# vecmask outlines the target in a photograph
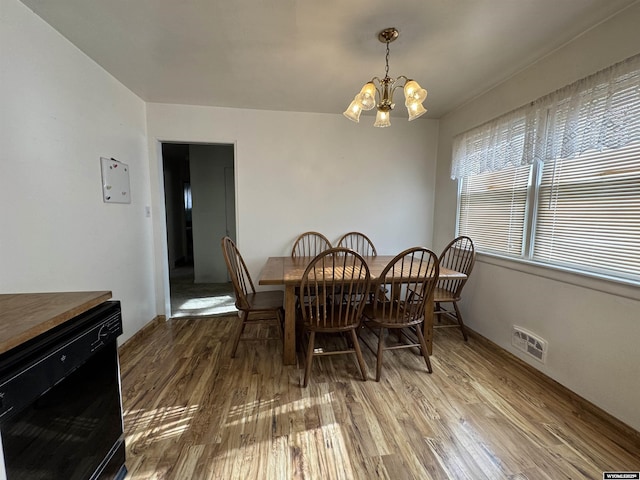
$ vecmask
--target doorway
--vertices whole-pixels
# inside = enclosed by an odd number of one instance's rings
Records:
[[[236,233],[234,151],[234,144],[200,144],[162,143],[162,156],[165,203],[171,313],[171,318],[224,315],[236,312],[234,295],[220,246],[220,239],[227,234],[235,241]]]

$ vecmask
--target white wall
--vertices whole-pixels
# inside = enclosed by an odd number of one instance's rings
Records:
[[[463,296],[462,311],[469,326],[634,428],[640,430],[640,351],[638,344],[640,333],[640,288],[593,280],[582,277],[480,256]],[[442,248],[455,233],[456,197],[456,183],[449,178],[453,136],[635,54],[640,51],[640,3],[593,29],[496,88],[444,117],[440,122],[434,238],[436,245]],[[544,366],[520,354],[511,347],[510,336],[513,323],[544,337],[550,343],[547,362]]]
[[[335,242],[342,233],[359,229],[369,235],[380,253],[394,253],[413,245],[430,245],[432,237],[433,202],[437,133],[437,121],[428,120],[408,121],[395,117],[389,129],[372,128],[373,118],[363,117],[358,125],[339,115],[279,112],[156,104],[147,104],[155,237],[165,239],[161,190],[159,141],[172,141],[203,143],[232,143],[236,145],[236,205],[238,244],[253,276],[257,279],[267,256],[288,255],[297,235],[308,230],[318,230]],[[161,253],[165,247],[161,245],[156,251],[159,311],[164,311],[167,267]]]
[[[148,161],[144,103],[17,0],[0,0],[0,59],[0,293],[93,290],[111,290],[114,298],[122,301],[125,332],[120,341],[125,340],[154,317],[151,218],[145,218],[144,206],[150,204]],[[131,204],[106,204],[102,202],[100,156],[115,158],[130,165]]]

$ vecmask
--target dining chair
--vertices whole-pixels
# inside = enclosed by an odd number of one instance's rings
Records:
[[[316,256],[304,271],[300,285],[301,297],[300,311],[305,335],[308,339],[303,387],[307,387],[314,357],[316,356],[355,353],[363,381],[367,379],[366,368],[356,332],[360,326],[364,302],[370,283],[370,274],[369,269],[363,257],[353,250],[337,247],[325,251]],[[317,333],[333,333],[348,334],[346,349],[326,350],[316,347],[316,337]],[[348,292],[349,301],[343,301],[343,292]]]
[[[241,324],[232,343],[231,358],[235,357],[238,345],[248,323],[276,323],[281,340],[283,336],[282,326],[284,318],[284,292],[277,290],[256,292],[255,287],[245,263],[237,247],[231,238],[227,236],[222,239],[221,244],[225,261],[233,286],[236,300],[235,304],[237,309],[241,312]],[[259,340],[269,340],[277,337],[267,337]]]
[[[434,314],[438,320],[438,324],[434,325],[434,328],[446,327],[459,327],[466,342],[468,339],[462,315],[458,307],[457,303],[461,298],[461,294],[464,286],[469,278],[475,262],[475,249],[472,239],[466,236],[459,236],[451,241],[444,249],[439,258],[440,266],[466,274],[466,278],[462,279],[443,279],[438,281],[434,293],[434,303],[435,307]],[[442,316],[447,316],[455,321],[455,324],[440,324]],[[447,310],[442,307],[442,303],[449,303],[453,305],[453,310]]]
[[[342,247],[349,248],[355,251],[365,257],[370,256],[377,256],[377,251],[372,241],[363,233],[354,231],[344,234],[338,241],[337,246]],[[370,291],[368,295],[371,297],[376,293]],[[382,294],[384,294],[383,290]]]
[[[377,252],[373,243],[365,234],[358,232],[350,232],[343,235],[338,241],[337,246],[349,248],[357,252],[363,256],[376,256]]]
[[[320,253],[331,248],[332,246],[329,240],[325,236],[318,232],[311,231],[301,234],[294,243],[291,254],[292,258],[299,257],[314,257]],[[299,300],[300,297],[300,291],[299,287],[295,287],[295,293]]]
[[[380,381],[383,362],[383,351],[418,347],[425,361],[428,372],[432,374],[432,368],[423,333],[424,314],[428,299],[436,284],[439,273],[439,263],[436,254],[426,248],[414,247],[402,252],[392,259],[383,270],[377,280],[374,288],[383,287],[390,292],[389,296],[377,295],[372,303],[366,305],[363,312],[363,325],[373,331],[378,337],[377,350],[365,341],[366,345],[377,355],[376,368],[376,381]],[[385,332],[395,331],[397,340],[393,343],[389,334],[385,340]],[[415,295],[414,291],[422,291],[425,295]]]
[[[291,256],[294,257],[314,257],[320,253],[332,247],[331,243],[325,236],[320,233],[311,231],[302,234],[297,238],[293,246]]]

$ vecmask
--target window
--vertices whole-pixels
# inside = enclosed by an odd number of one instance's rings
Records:
[[[455,138],[452,177],[459,179],[457,232],[474,239],[478,251],[505,255],[535,262],[561,266],[575,270],[640,281],[640,55],[586,78]]]
[[[483,250],[520,256],[524,255],[524,239],[527,214],[527,200],[531,169],[530,165],[522,167],[512,167],[496,172],[485,173],[475,176],[465,178],[461,183],[459,202],[458,228],[459,234],[471,237],[477,247]]]
[[[544,163],[537,198],[535,232],[531,257],[536,260],[562,265],[583,267],[591,271],[615,274],[640,278],[640,143],[626,148],[601,152],[587,153],[577,157]]]
[[[510,167],[497,172],[489,172],[461,179],[459,193],[458,234],[471,236],[480,252],[496,253],[563,267],[640,281],[640,142],[622,149],[587,153],[571,158],[522,167]]]

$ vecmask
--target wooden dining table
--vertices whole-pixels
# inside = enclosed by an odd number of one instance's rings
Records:
[[[303,274],[313,257],[268,257],[259,277],[259,285],[285,285],[285,306],[283,364],[296,364],[296,297],[295,290],[300,284]],[[364,257],[369,268],[371,277],[371,282],[375,283],[383,270],[396,255],[378,255]],[[433,296],[428,301],[425,309],[424,334],[429,354],[432,354],[433,326],[434,311]],[[440,267],[439,278],[466,278],[466,274]]]

